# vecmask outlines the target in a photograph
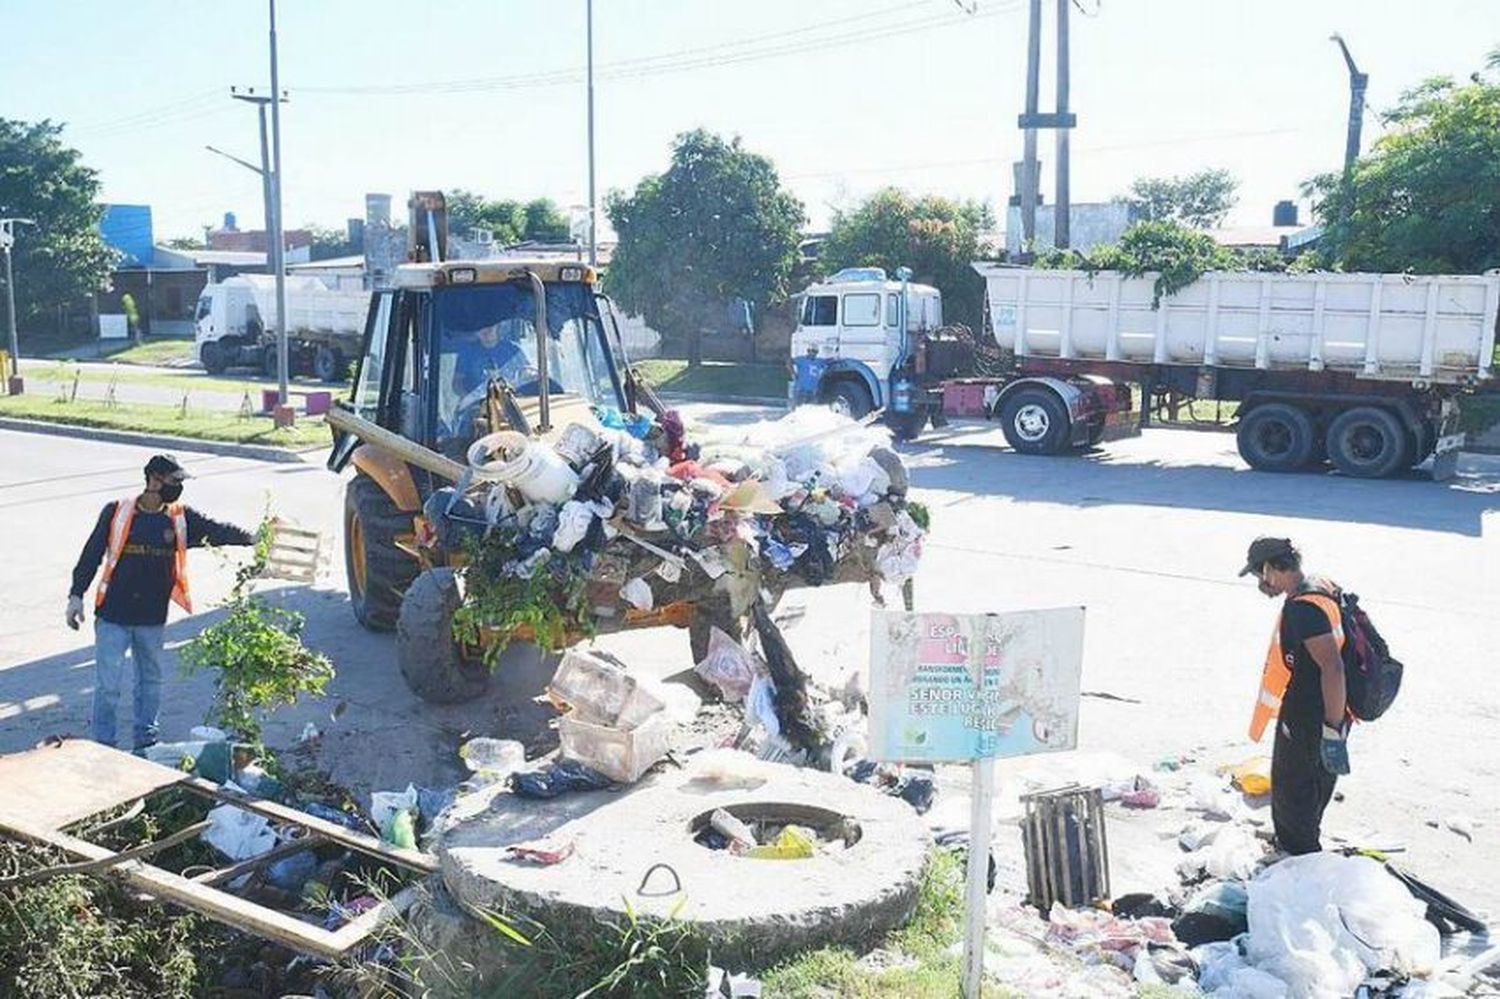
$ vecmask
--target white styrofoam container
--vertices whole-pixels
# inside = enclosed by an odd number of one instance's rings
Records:
[[[1342,371],[1368,378],[1429,383],[1470,383],[1490,378],[1500,300],[1500,270],[1480,275],[1285,274],[1213,271],[1152,307],[1155,274],[1131,278],[1116,272],[1046,271],[977,263],[972,266],[984,278],[993,331],[998,344],[1019,356],[1279,370]]]
[[[635,783],[641,775],[670,750],[675,726],[663,712],[658,712],[632,728],[622,728],[596,724],[576,717],[573,711],[559,718],[558,727],[562,756],[582,763],[620,783]]]

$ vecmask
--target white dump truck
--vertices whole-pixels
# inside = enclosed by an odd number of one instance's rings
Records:
[[[1254,468],[1282,472],[1319,467],[1327,460],[1346,475],[1388,477],[1436,456],[1434,475],[1448,474],[1463,437],[1458,431],[1457,397],[1492,378],[1500,289],[1500,271],[1477,275],[1211,273],[1157,300],[1154,273],[1134,278],[1113,272],[1053,271],[975,264],[986,283],[987,312],[994,338],[1030,384],[1010,383],[1001,388],[991,407],[1013,447],[1048,454],[1068,445],[1068,396],[1105,381],[1140,385],[1145,400],[1171,392],[1178,398],[1236,401],[1239,454]]]
[[[195,315],[195,337],[198,360],[208,372],[217,374],[231,367],[250,367],[274,377],[277,367],[275,278],[269,275],[240,275],[203,289]],[[358,356],[370,297],[364,290],[333,290],[315,277],[286,277],[287,328],[290,351],[289,364],[294,373],[310,373],[326,381],[340,381],[346,376],[350,360]]]

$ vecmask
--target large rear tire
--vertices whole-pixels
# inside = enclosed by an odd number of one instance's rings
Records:
[[[1267,403],[1256,407],[1241,419],[1237,431],[1237,445],[1241,456],[1253,469],[1271,472],[1294,472],[1306,469],[1312,461],[1316,446],[1315,431],[1311,417],[1299,407],[1283,403]]]
[[[1071,438],[1071,423],[1067,408],[1055,393],[1045,388],[1034,387],[1020,389],[1005,399],[1001,409],[1002,430],[1009,445],[1018,453],[1038,455],[1056,455],[1067,449]]]
[[[835,382],[826,392],[825,399],[832,409],[856,420],[862,419],[874,409],[874,403],[869,391],[864,385],[846,378]]]
[[[313,359],[313,372],[318,379],[325,383],[339,383],[347,379],[349,364],[347,360],[338,348],[326,345],[321,345],[316,348]]]
[[[199,353],[200,364],[209,375],[217,375],[223,373],[229,365],[224,345],[218,341],[209,341],[202,344]]]
[[[453,615],[463,602],[456,571],[448,567],[437,567],[420,573],[407,589],[401,603],[397,628],[397,657],[402,676],[412,692],[425,701],[445,704],[466,702],[483,693],[489,681],[489,674],[482,664],[466,662],[460,645],[453,634]]]
[[[361,624],[372,631],[391,631],[396,625],[404,593],[420,570],[416,560],[395,546],[396,535],[411,531],[411,514],[400,511],[376,482],[365,475],[358,474],[347,484],[344,523],[345,562],[352,610]]]
[[[1384,478],[1411,466],[1415,447],[1401,421],[1388,410],[1371,406],[1362,406],[1347,410],[1334,419],[1328,430],[1327,449],[1334,466],[1345,475],[1363,478]]]

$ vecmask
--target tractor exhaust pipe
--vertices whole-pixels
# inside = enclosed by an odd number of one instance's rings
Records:
[[[537,346],[537,365],[539,400],[539,432],[545,434],[551,430],[550,415],[550,381],[548,343],[550,332],[548,323],[545,285],[534,271],[528,269],[522,272],[531,285],[535,306]]]

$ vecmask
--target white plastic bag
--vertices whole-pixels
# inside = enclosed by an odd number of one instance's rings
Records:
[[[714,684],[728,701],[737,702],[746,698],[757,671],[753,657],[743,646],[717,627],[712,627],[710,633],[708,649],[704,659],[695,666],[696,672],[706,680]]]
[[[228,804],[212,808],[207,815],[210,826],[202,835],[202,839],[232,861],[241,861],[263,854],[277,845],[278,840],[266,817]],[[242,790],[232,783],[225,784],[226,789]]]

